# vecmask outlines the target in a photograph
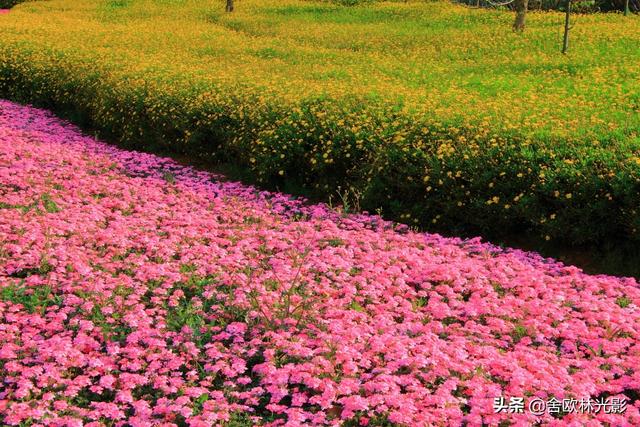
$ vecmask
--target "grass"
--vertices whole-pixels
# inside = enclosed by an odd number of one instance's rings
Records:
[[[9,301],[15,304],[21,304],[24,310],[30,313],[45,313],[47,309],[52,306],[60,306],[62,303],[62,299],[59,295],[55,295],[51,287],[44,286],[29,288],[22,283],[18,285],[12,284],[5,286],[0,289],[0,301]]]
[[[560,55],[562,14],[531,12],[527,31],[522,35],[509,31],[513,14],[495,10],[478,10],[442,2],[380,2],[350,8],[326,2],[291,0],[242,0],[233,14],[225,14],[219,2],[187,0],[54,0],[22,4],[0,19],[0,95],[48,107],[129,146],[153,150],[168,149],[190,157],[234,164],[264,186],[302,189],[303,193],[326,197],[345,187],[365,210],[379,210],[389,217],[433,230],[464,235],[480,233],[488,237],[523,233],[544,240],[589,244],[638,242],[640,219],[636,211],[640,198],[640,93],[636,83],[640,75],[640,18],[612,14],[577,16],[572,34],[570,55]]]

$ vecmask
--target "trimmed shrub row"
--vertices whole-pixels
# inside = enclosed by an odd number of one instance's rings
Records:
[[[0,0],[0,9],[9,9],[20,3],[24,2],[26,0]]]
[[[292,104],[249,87],[198,85],[185,80],[147,81],[144,74],[126,74],[86,60],[22,45],[0,48],[0,96],[52,109],[130,148],[155,150],[162,149],[214,161],[229,162],[249,171],[254,181],[268,187],[298,186],[308,194],[329,196],[341,188],[365,210],[380,211],[389,218],[449,234],[497,236],[532,233],[544,239],[576,244],[597,244],[638,240],[640,225],[640,157],[637,148],[616,140],[528,140],[515,131],[495,133],[490,129],[466,123],[441,123],[380,99],[351,98],[347,99],[316,98]]]

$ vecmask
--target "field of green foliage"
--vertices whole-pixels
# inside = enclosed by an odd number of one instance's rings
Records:
[[[351,7],[325,2],[294,0],[240,0],[233,14],[225,14],[223,2],[191,0],[52,0],[22,3],[0,18],[0,96],[50,108],[131,148],[167,150],[200,159],[233,164],[261,185],[326,197],[340,193],[347,202],[407,223],[449,233],[495,236],[517,233],[554,241],[589,244],[640,240],[640,24],[640,17],[608,14],[578,16],[571,34],[570,54],[560,55],[562,15],[557,13],[529,13],[527,32],[518,35],[511,31],[512,14],[495,10],[479,10],[443,2],[380,2]]]

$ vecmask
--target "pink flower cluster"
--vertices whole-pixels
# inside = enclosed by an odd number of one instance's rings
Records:
[[[234,425],[337,425],[348,420],[359,426],[385,421],[399,425],[532,425],[640,425],[640,289],[634,280],[586,274],[530,253],[497,248],[474,240],[463,240],[410,232],[369,215],[344,216],[321,205],[310,206],[281,194],[266,193],[147,154],[123,151],[82,135],[77,129],[39,110],[0,101],[0,424],[51,426],[206,426],[230,423]],[[629,403],[624,414],[569,413],[535,416],[530,413],[495,413],[492,402],[500,395],[548,399],[622,397]]]

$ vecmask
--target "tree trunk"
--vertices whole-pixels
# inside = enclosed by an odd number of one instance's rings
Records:
[[[569,42],[570,20],[571,4],[571,0],[567,0],[566,9],[565,20],[564,33],[562,53],[565,54],[568,50]]]
[[[519,32],[524,31],[525,27],[526,16],[528,5],[529,0],[515,0],[514,5],[515,5],[516,15],[515,20],[513,26],[513,30]]]
[[[234,8],[234,1],[232,0],[226,0],[226,9],[225,7],[226,12],[233,12]]]
[[[624,16],[628,16],[630,11],[629,6],[629,0],[625,0]]]

